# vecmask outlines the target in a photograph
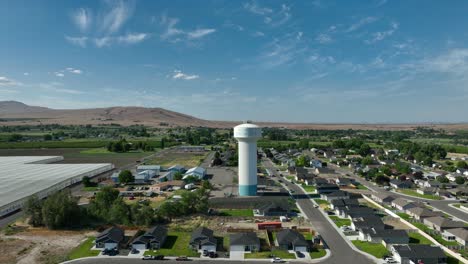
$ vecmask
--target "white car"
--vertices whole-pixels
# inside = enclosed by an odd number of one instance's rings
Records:
[[[392,259],[393,260],[388,260],[385,262],[391,264],[398,263],[397,261]]]
[[[271,263],[283,263],[286,262],[282,259],[278,257],[274,257],[276,258],[271,259]]]

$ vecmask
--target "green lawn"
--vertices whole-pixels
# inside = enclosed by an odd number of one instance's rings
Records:
[[[219,211],[221,216],[228,216],[245,217],[253,217],[253,210],[251,209],[220,209]]]
[[[397,215],[401,217],[403,219],[408,221],[411,217],[411,216],[405,213],[397,213]]]
[[[347,225],[345,226],[350,226],[351,224],[351,220],[347,219],[343,219],[338,217],[339,216],[329,216],[335,223],[338,227],[341,227]]]
[[[89,237],[82,243],[77,247],[75,248],[69,253],[68,258],[71,260],[86,257],[96,256],[99,255],[100,251],[98,250],[90,250],[93,246],[93,242],[95,239],[95,237]]]
[[[388,250],[381,244],[377,244],[361,241],[355,240],[351,242],[359,249],[376,257],[376,258],[382,259],[385,255],[389,255],[390,254]]]
[[[365,186],[361,184],[360,184],[356,186],[357,188],[358,189],[363,190],[367,190],[369,189]]]
[[[431,234],[431,229],[430,229],[425,225],[421,223],[411,223],[415,226],[424,232],[428,234],[432,237],[438,242],[445,246],[455,246],[460,245],[455,241],[447,241],[443,239],[441,235]]]
[[[293,176],[286,176],[286,180],[287,179],[290,181],[294,181],[295,179],[295,177]]]
[[[326,200],[320,199],[315,199],[316,203],[320,205],[323,204],[329,205],[329,204]]]
[[[428,199],[437,200],[441,200],[442,198],[438,196],[434,195],[424,195],[420,194],[413,190],[405,189],[399,189],[398,192],[400,192],[404,194],[416,197]]]
[[[161,249],[155,250],[145,251],[144,255],[155,255],[176,256],[200,257],[200,254],[194,251],[189,248],[189,244],[191,233],[187,232],[169,231],[166,241],[163,245]]]
[[[316,190],[315,186],[311,186],[304,184],[302,184],[303,189],[308,193],[315,193],[316,191]]]
[[[323,257],[326,255],[326,251],[323,249],[315,249],[314,247],[310,253],[310,257],[313,259],[315,259]]]
[[[455,207],[460,208],[461,204],[451,204]]]
[[[289,252],[284,250],[274,250],[270,251],[257,252],[249,253],[245,253],[244,255],[245,259],[266,259],[271,258],[270,255],[275,255],[273,256],[278,257],[284,259],[296,259],[296,258],[295,254]]]
[[[431,241],[422,235],[418,233],[414,232],[410,233],[409,232],[410,244],[424,244],[431,245],[432,243]]]

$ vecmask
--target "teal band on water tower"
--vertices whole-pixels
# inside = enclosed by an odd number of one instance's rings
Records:
[[[239,185],[239,195],[242,196],[256,196],[257,194],[257,185]]]

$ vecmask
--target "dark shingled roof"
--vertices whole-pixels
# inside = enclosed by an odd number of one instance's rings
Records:
[[[209,229],[205,227],[200,227],[196,229],[192,232],[192,233],[190,241],[190,244],[199,243],[202,245],[207,244],[215,244],[215,246],[217,242],[213,235],[213,230]]]
[[[260,243],[260,241],[255,232],[248,232],[244,233],[239,233],[231,234],[230,237],[230,245],[234,245],[238,246],[243,245],[259,245]]]
[[[124,239],[124,230],[118,227],[114,227],[111,227],[105,230],[96,237],[96,243],[106,243],[110,242],[119,243]]]
[[[445,259],[446,257],[443,250],[440,247],[420,244],[411,244],[407,245],[394,245],[393,247],[399,255],[403,258],[410,258],[413,262],[418,263],[418,260],[422,260],[424,264],[439,263],[434,260],[441,259]]]
[[[133,242],[134,243],[142,243],[146,244],[152,242],[157,242],[162,243],[165,239],[167,235],[167,230],[165,227],[161,226],[155,226],[151,228],[146,232],[146,233],[136,238]]]
[[[276,236],[279,245],[287,245],[291,244],[295,246],[307,246],[308,244],[303,235],[297,231],[295,230],[288,229],[284,229],[276,233],[278,234]]]

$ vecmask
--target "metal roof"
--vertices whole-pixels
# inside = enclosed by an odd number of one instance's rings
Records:
[[[63,182],[68,179],[89,173],[99,169],[103,170],[103,172],[112,168],[112,164],[45,164],[48,162],[63,160],[63,158],[58,156],[16,156],[12,157],[0,157],[0,207],[35,194],[52,186]]]

